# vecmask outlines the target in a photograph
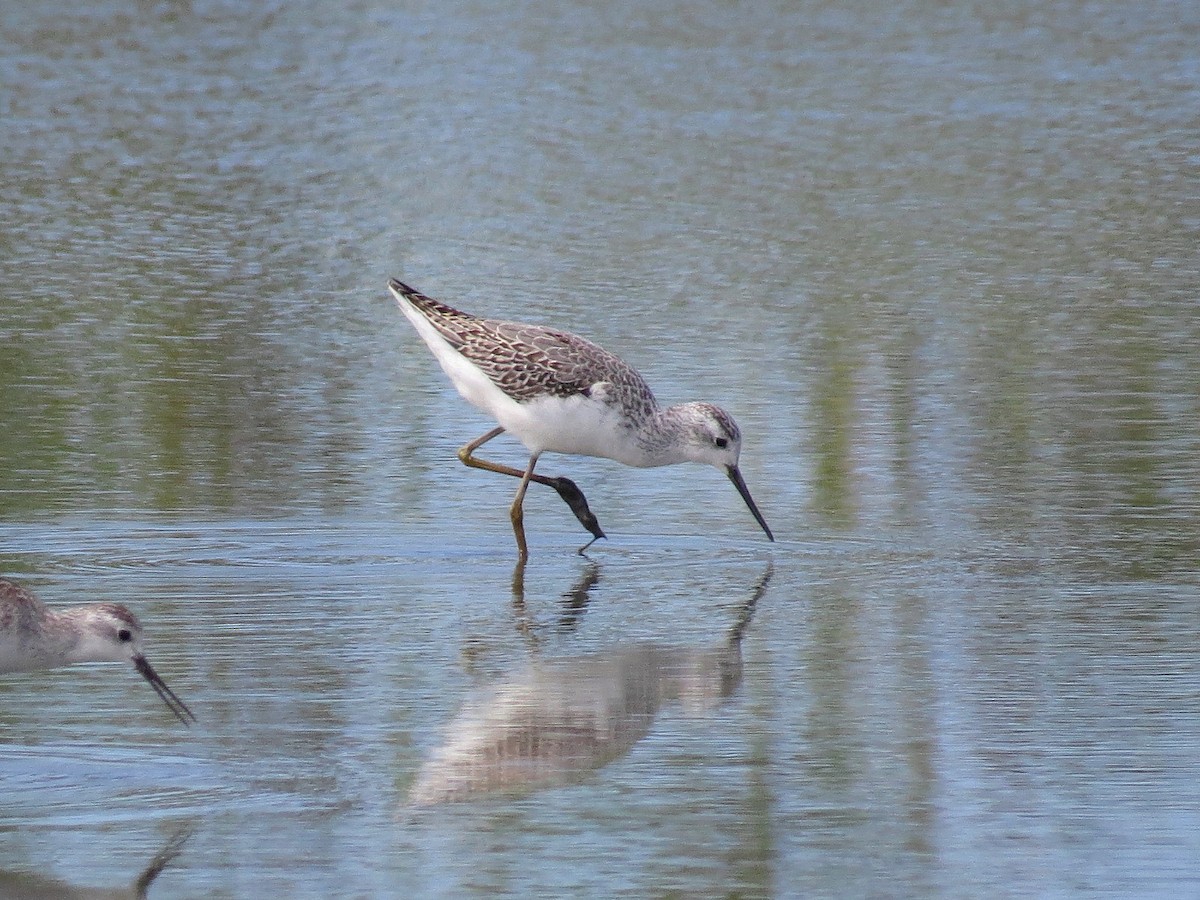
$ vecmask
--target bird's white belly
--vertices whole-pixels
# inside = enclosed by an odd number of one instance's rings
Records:
[[[635,432],[625,425],[613,406],[582,395],[567,397],[544,396],[521,404],[510,401],[511,406],[496,417],[500,424],[519,439],[532,452],[552,452],[608,458],[633,466],[644,465],[643,453],[634,440]]]

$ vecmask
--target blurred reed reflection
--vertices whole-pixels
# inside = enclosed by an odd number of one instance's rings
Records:
[[[195,827],[189,824],[178,829],[144,868],[128,888],[93,888],[74,885],[64,881],[36,874],[16,871],[0,871],[0,900],[82,900],[95,900],[123,898],[146,898],[152,882],[179,856]]]
[[[520,793],[581,781],[590,773],[625,755],[647,733],[664,701],[680,701],[689,714],[702,715],[736,692],[742,677],[741,641],[774,572],[769,562],[721,643],[711,647],[674,647],[637,643],[576,657],[535,657],[528,668],[493,685],[482,698],[468,703],[448,726],[444,742],[420,769],[409,795],[409,804],[420,807],[500,791]],[[599,581],[599,566],[591,564],[564,598],[564,614],[559,623],[563,630],[573,629],[587,604],[587,592]],[[520,618],[524,599],[514,580],[514,599],[519,615],[519,629],[527,636],[531,633]]]

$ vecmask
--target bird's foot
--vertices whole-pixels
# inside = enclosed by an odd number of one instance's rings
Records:
[[[592,535],[594,540],[606,537],[598,522],[596,516],[591,512],[584,494],[571,479],[564,477],[550,478],[551,485],[570,508],[580,522]]]

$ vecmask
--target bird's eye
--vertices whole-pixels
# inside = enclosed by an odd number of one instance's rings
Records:
[[[728,443],[727,439],[723,437],[717,437],[714,442],[716,447],[723,449],[727,447]]]
[[[118,632],[118,637],[121,642],[128,642],[132,640],[132,632],[128,629],[120,629]]]

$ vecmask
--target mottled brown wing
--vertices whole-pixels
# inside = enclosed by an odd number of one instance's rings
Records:
[[[518,402],[525,402],[544,395],[564,397],[580,394],[588,396],[593,385],[603,382],[610,385],[606,397],[627,407],[631,414],[640,415],[654,408],[656,400],[643,378],[624,361],[595,344],[574,334],[540,326],[479,318],[421,294],[396,282],[396,286],[454,348],[483,371],[501,390]]]
[[[545,394],[564,397],[579,394],[589,395],[592,386],[602,382],[612,385],[609,394],[626,402],[632,397],[643,396],[652,402],[653,398],[648,387],[638,373],[620,359],[592,342],[570,333],[533,325],[483,320],[479,331],[467,336],[459,351],[485,372],[491,380],[513,399],[523,402]]]

